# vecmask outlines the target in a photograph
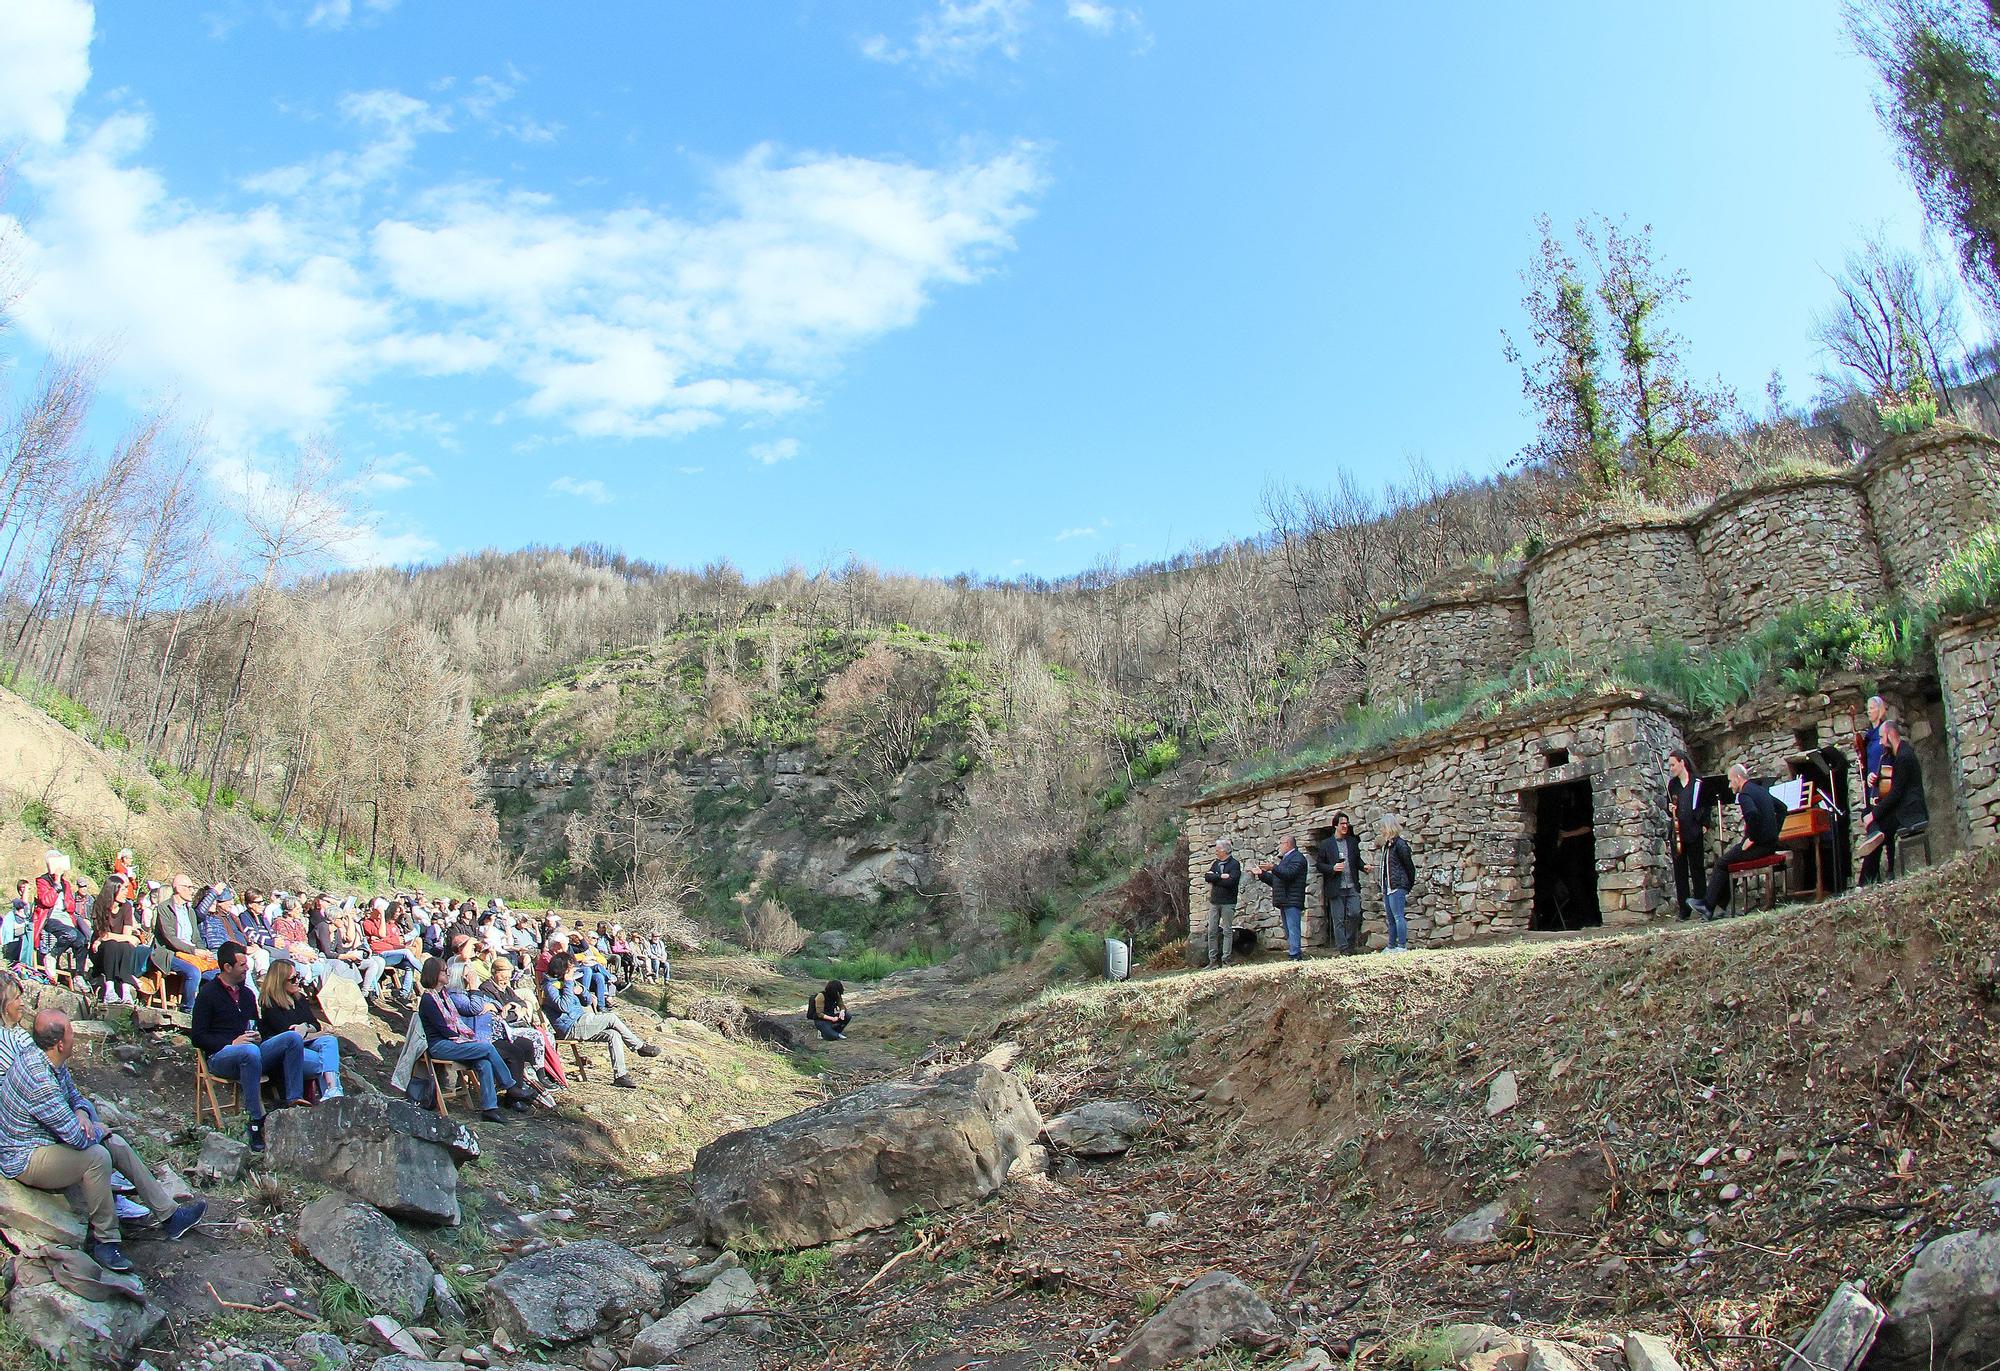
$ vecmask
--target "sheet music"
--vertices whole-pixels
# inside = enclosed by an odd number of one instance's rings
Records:
[[[1803,788],[1806,783],[1803,779],[1796,779],[1790,782],[1770,786],[1771,794],[1790,809],[1795,810],[1803,808]]]

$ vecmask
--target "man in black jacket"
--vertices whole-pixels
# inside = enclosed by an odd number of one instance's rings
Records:
[[[1299,960],[1302,956],[1302,933],[1303,913],[1311,871],[1310,864],[1298,849],[1296,839],[1288,833],[1280,841],[1280,857],[1274,862],[1265,864],[1256,871],[1257,877],[1271,886],[1273,902],[1280,912],[1286,935],[1289,958]]]
[[[1667,800],[1673,837],[1673,865],[1676,889],[1676,916],[1685,921],[1692,914],[1690,894],[1698,891],[1704,870],[1704,833],[1706,822],[1700,778],[1695,775],[1690,755],[1677,747],[1668,754],[1669,781],[1667,787]]]
[[[1894,875],[1896,839],[1903,832],[1929,823],[1921,766],[1913,746],[1905,739],[1900,721],[1891,718],[1881,724],[1882,754],[1875,808],[1864,816],[1864,824],[1870,831],[1857,850],[1865,859],[1873,856],[1880,849],[1886,849],[1882,856],[1882,866]]]
[[[302,1102],[304,1086],[303,1038],[293,1030],[264,1041],[257,1027],[258,1006],[254,991],[246,983],[249,967],[248,951],[240,943],[224,942],[217,950],[218,975],[202,984],[194,1004],[190,1034],[213,1075],[237,1081],[249,1120],[248,1141],[253,1151],[263,1151],[263,1110],[260,1087],[265,1074],[276,1074],[281,1079],[284,1103],[292,1105]]]
[[[1730,892],[1728,867],[1734,863],[1777,853],[1786,810],[1763,784],[1751,780],[1745,766],[1738,762],[1729,769],[1729,782],[1735,793],[1743,824],[1743,837],[1725,848],[1710,871],[1705,901],[1690,901],[1690,907],[1707,921],[1727,914]]]
[[[1225,838],[1215,844],[1215,858],[1204,877],[1209,887],[1209,912],[1206,933],[1206,968],[1228,965],[1233,939],[1233,919],[1239,895],[1242,871],[1240,862],[1233,857],[1231,841]]]
[[[1361,876],[1369,869],[1362,858],[1360,842],[1346,813],[1337,813],[1332,830],[1319,846],[1315,854],[1318,871],[1322,877],[1330,941],[1339,955],[1350,955],[1359,951],[1362,918],[1361,897]]]

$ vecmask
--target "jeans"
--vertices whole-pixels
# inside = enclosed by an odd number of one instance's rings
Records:
[[[212,977],[216,974],[214,970],[203,971],[179,956],[174,956],[170,968],[183,977],[183,1011],[191,1013],[195,999],[202,981]]]
[[[1338,953],[1345,955],[1359,950],[1362,915],[1360,891],[1354,888],[1330,889],[1327,895],[1327,903],[1330,940]]]
[[[304,1073],[304,1044],[300,1033],[292,1030],[258,1042],[226,1046],[209,1058],[208,1067],[212,1074],[236,1080],[240,1088],[245,1110],[253,1121],[263,1116],[261,1081],[266,1074],[276,1074],[280,1079],[284,1099],[297,1102],[303,1095]]]
[[[33,1189],[58,1192],[80,1187],[81,1208],[88,1217],[91,1241],[117,1243],[121,1236],[109,1175],[114,1167],[132,1182],[137,1196],[157,1222],[170,1217],[176,1209],[170,1194],[121,1137],[113,1133],[100,1143],[81,1150],[59,1144],[35,1148],[18,1180]]]
[[[1296,960],[1302,957],[1302,938],[1303,910],[1301,906],[1284,907],[1281,912],[1290,958]]]
[[[1206,966],[1211,967],[1228,964],[1233,946],[1233,920],[1236,909],[1235,903],[1215,904],[1209,905],[1209,913],[1206,935]]]
[[[843,1010],[838,1012],[835,1017],[816,1019],[812,1021],[824,1041],[836,1040],[843,1036],[851,1021],[851,1014]]]
[[[337,1038],[328,1034],[304,1043],[303,1048],[304,1071],[316,1076],[331,1076],[338,1085],[340,1070],[340,1046]]]
[[[476,1071],[480,1085],[481,1110],[492,1110],[498,1107],[497,1088],[512,1089],[516,1080],[498,1051],[491,1042],[465,1041],[433,1042],[427,1045],[429,1054],[434,1060],[469,1066]]]
[[[415,982],[415,973],[420,967],[407,951],[397,949],[372,955],[365,964],[367,971],[363,985],[364,997],[372,996],[378,986],[385,967],[394,966],[400,969],[399,983],[401,991],[406,997],[411,993]]]
[[[610,980],[604,968],[593,964],[585,964],[580,967],[583,994],[593,1002],[600,1013],[607,1008],[610,992]]]
[[[1408,937],[1405,910],[1408,893],[1406,889],[1390,888],[1385,891],[1385,905],[1389,948],[1408,949]]]
[[[583,1014],[567,1036],[573,1040],[584,1041],[605,1040],[609,1049],[614,1076],[624,1076],[627,1070],[625,1050],[627,1044],[637,1049],[643,1041],[627,1027],[619,1016],[600,1012]]]
[[[40,950],[41,956],[59,967],[66,965],[73,973],[80,974],[85,970],[85,956],[90,940],[88,935],[71,925],[57,923],[52,919],[44,924]]]

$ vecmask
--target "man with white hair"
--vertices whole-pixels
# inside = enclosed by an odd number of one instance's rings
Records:
[[[1205,968],[1215,968],[1229,963],[1233,939],[1233,920],[1239,896],[1242,873],[1240,862],[1232,856],[1232,841],[1226,837],[1217,840],[1214,846],[1215,857],[1204,876],[1209,888],[1209,911],[1205,937]]]
[[[1773,855],[1779,850],[1779,838],[1787,811],[1765,785],[1751,779],[1746,766],[1739,761],[1729,769],[1729,783],[1736,796],[1743,827],[1743,836],[1723,850],[1711,869],[1705,901],[1689,900],[1690,908],[1705,920],[1711,921],[1729,914],[1729,867],[1735,863]]]

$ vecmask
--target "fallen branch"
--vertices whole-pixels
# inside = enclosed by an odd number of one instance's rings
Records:
[[[219,1307],[229,1310],[256,1313],[271,1313],[284,1312],[309,1322],[316,1321],[316,1316],[309,1314],[286,1302],[279,1301],[269,1305],[255,1305],[230,1301],[222,1298],[211,1282],[205,1282],[206,1288]]]

